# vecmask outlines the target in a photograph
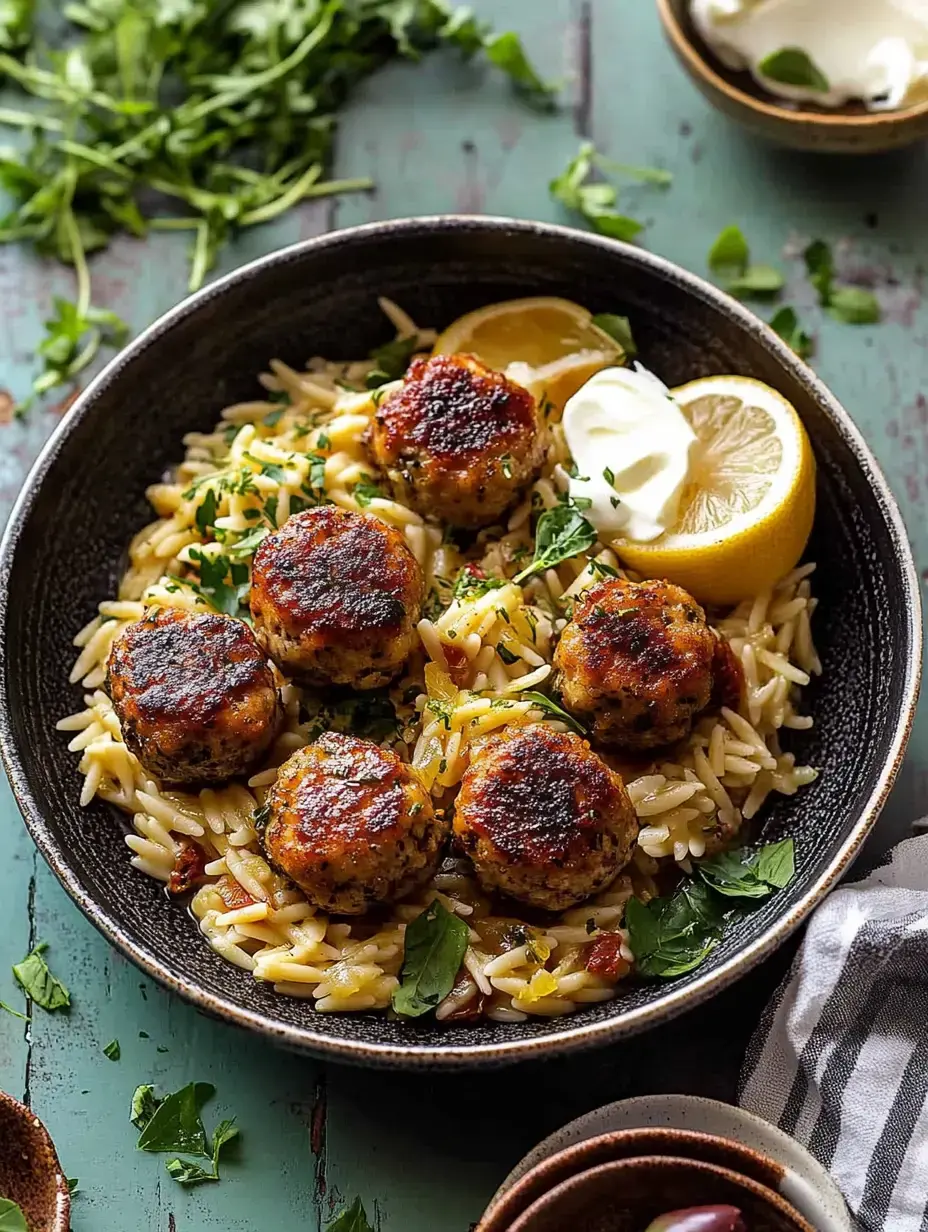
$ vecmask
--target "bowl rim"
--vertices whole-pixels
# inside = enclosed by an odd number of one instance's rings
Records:
[[[693,72],[734,103],[771,119],[796,127],[818,126],[836,136],[843,130],[878,133],[928,115],[928,99],[892,111],[851,114],[841,111],[812,111],[798,105],[793,108],[770,102],[733,84],[719,73],[701,49],[701,43],[696,43],[685,30],[672,0],[656,0],[659,15],[666,33],[673,43],[675,49]]]
[[[564,1180],[540,1196],[513,1220],[508,1232],[531,1232],[531,1223],[554,1202],[573,1191],[579,1191],[600,1178],[634,1174],[635,1166],[664,1173],[685,1165],[687,1169],[700,1175],[720,1177],[763,1202],[769,1209],[789,1218],[796,1232],[816,1232],[812,1225],[783,1195],[750,1177],[726,1166],[682,1156],[649,1153],[641,1156],[603,1162]]]
[[[14,742],[6,654],[0,655],[0,756],[25,824],[47,863],[75,904],[109,942],[152,978],[208,1014],[253,1031],[282,1046],[332,1060],[390,1068],[462,1069],[527,1061],[605,1044],[641,1032],[692,1008],[734,983],[780,946],[843,876],[877,819],[898,772],[912,726],[921,676],[922,634],[920,590],[914,559],[902,516],[879,465],[851,417],[813,371],[796,356],[770,327],[731,296],[671,261],[634,246],[569,227],[498,216],[445,214],[376,222],[334,231],[278,249],[221,277],[180,302],[147,327],[93,379],[49,437],[23,484],[0,542],[0,638],[7,626],[10,601],[8,582],[17,547],[44,480],[57,455],[103,391],[118,382],[125,368],[179,324],[258,273],[331,249],[349,252],[357,242],[377,238],[504,232],[539,236],[597,252],[620,253],[629,264],[661,275],[697,299],[721,311],[760,342],[806,388],[839,430],[865,473],[879,505],[902,572],[907,622],[907,650],[902,702],[896,715],[888,755],[856,820],[830,862],[797,902],[759,937],[686,987],[667,986],[661,999],[600,1022],[585,1022],[579,1017],[542,1035],[518,1040],[482,1041],[447,1048],[438,1039],[422,1044],[411,1031],[408,1045],[361,1041],[318,1033],[311,1025],[291,1026],[258,1009],[245,1006],[228,993],[210,993],[174,974],[83,888],[64,850],[59,847],[30,788],[26,764],[28,757]]]

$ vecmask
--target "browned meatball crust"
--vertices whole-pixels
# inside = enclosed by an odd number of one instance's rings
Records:
[[[327,505],[299,512],[261,542],[253,561],[250,602],[257,638],[283,671],[308,685],[340,684],[366,690],[384,685],[399,671],[415,644],[424,588],[423,572],[401,533],[377,518]]]
[[[246,771],[267,749],[276,734],[281,712],[273,671],[246,623],[217,613],[201,614],[172,609],[151,609],[141,620],[127,626],[114,641],[109,655],[107,688],[120,721],[124,741],[150,773],[170,783],[218,783]]]
[[[480,883],[489,892],[497,891],[537,908],[556,912],[582,902],[611,883],[629,859],[638,831],[636,815],[621,777],[608,768],[584,739],[540,725],[507,729],[501,737],[489,742],[465,772],[455,808],[454,833],[473,863]]]
[[[695,717],[707,706],[712,692],[714,660],[718,649],[716,636],[706,623],[705,612],[687,591],[670,583],[655,581],[636,583],[610,578],[590,588],[576,602],[572,619],[563,631],[554,657],[564,704],[579,720],[592,728],[595,741],[627,750],[644,750],[671,744],[688,735]]]
[[[449,824],[435,816],[430,796],[412,770],[394,753],[371,742],[331,731],[286,760],[267,799],[270,815],[262,839],[269,862],[298,885],[317,908],[333,913],[355,915],[408,895],[435,872],[449,828]]]
[[[397,500],[413,505],[420,512],[462,527],[476,528],[494,523],[537,475],[544,458],[546,443],[534,397],[524,388],[469,355],[442,355],[413,362],[401,387],[386,397],[377,409],[367,440],[373,461],[387,475]]]

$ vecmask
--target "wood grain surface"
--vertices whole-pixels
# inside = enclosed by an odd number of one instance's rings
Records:
[[[0,1013],[0,1087],[28,1100],[48,1124],[67,1172],[81,1180],[73,1218],[75,1232],[291,1232],[322,1229],[343,1200],[360,1193],[381,1232],[466,1232],[505,1173],[537,1139],[577,1113],[623,1095],[681,1090],[730,1096],[746,1038],[789,955],[782,955],[711,1005],[662,1030],[592,1056],[473,1078],[415,1078],[321,1066],[277,1051],[202,1016],[154,986],[108,947],[72,906],[33,849],[5,783],[0,798],[0,999],[21,1003],[8,969],[40,938],[50,942],[49,960],[74,993],[69,1016],[37,1014],[31,1026]],[[924,148],[861,162],[783,153],[759,144],[710,111],[681,73],[663,44],[650,0],[482,0],[473,6],[502,28],[517,28],[543,71],[564,83],[564,107],[553,117],[522,109],[494,73],[438,56],[419,66],[390,66],[361,89],[339,128],[338,175],[373,174],[377,192],[338,203],[318,203],[276,225],[254,230],[226,256],[225,269],[297,238],[370,219],[444,211],[472,211],[567,221],[546,190],[585,136],[621,162],[661,165],[675,172],[671,190],[629,186],[623,202],[649,225],[642,239],[649,248],[701,273],[713,238],[728,222],[742,225],[756,259],[782,265],[789,275],[788,296],[819,339],[815,368],[848,407],[879,458],[902,505],[920,567],[928,575],[928,309],[923,302],[928,159]],[[135,1084],[149,1080],[171,1090],[193,1079],[213,1082],[219,1091],[206,1121],[236,1115],[243,1137],[219,1184],[184,1192],[165,1172],[162,1157],[136,1152],[127,1109]],[[125,240],[94,260],[95,296],[140,328],[183,296],[186,279],[184,240],[162,234],[143,244]],[[22,395],[31,379],[33,351],[53,293],[69,293],[69,271],[0,247],[0,386]],[[812,236],[834,242],[843,277],[875,289],[886,311],[883,325],[856,329],[822,317],[796,257]],[[928,807],[928,727],[922,714],[898,785],[869,852],[885,847]],[[25,422],[0,423],[0,496],[3,517],[60,410],[38,408]],[[101,1050],[116,1036],[122,1060],[111,1063]]]

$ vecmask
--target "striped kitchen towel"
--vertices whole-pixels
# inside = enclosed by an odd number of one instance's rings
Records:
[[[861,1232],[928,1232],[928,836],[908,839],[893,851],[888,862],[863,880],[838,889],[814,913],[791,972],[767,1008],[746,1055],[741,1078],[740,1101],[744,1107],[774,1123],[801,1142],[828,1169],[845,1196]]]

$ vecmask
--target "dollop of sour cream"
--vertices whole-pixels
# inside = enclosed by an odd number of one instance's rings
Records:
[[[736,70],[748,69],[767,90],[784,98],[835,107],[859,99],[871,110],[893,110],[928,91],[928,3],[924,0],[691,0],[692,18],[701,36],[727,66]],[[802,50],[827,81],[828,91],[772,80],[759,67],[769,56],[788,48]]]
[[[562,424],[566,442],[574,461],[575,475],[570,478],[570,496],[592,501],[584,515],[602,535],[651,542],[675,524],[696,436],[666,386],[654,375],[637,363],[633,369],[614,367],[599,371],[566,403]]]

